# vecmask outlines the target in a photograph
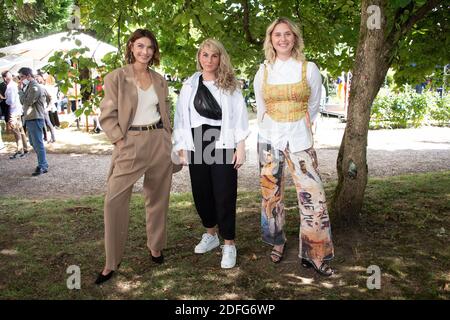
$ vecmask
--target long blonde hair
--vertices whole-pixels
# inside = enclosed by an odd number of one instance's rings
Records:
[[[230,58],[223,45],[219,41],[210,38],[203,41],[199,47],[197,54],[197,70],[201,72],[202,71],[202,67],[200,63],[200,54],[202,50],[206,47],[214,52],[214,53],[219,55],[219,60],[220,60],[218,68],[216,72],[216,79],[215,84],[220,88],[231,93],[235,91],[238,86],[237,80],[235,76],[233,68],[231,64]]]
[[[282,17],[277,19],[270,24],[266,30],[266,35],[264,43],[264,48],[265,56],[266,60],[270,63],[274,63],[276,58],[276,52],[274,48],[271,40],[271,36],[273,31],[277,25],[282,23],[286,24],[293,33],[295,40],[291,55],[295,59],[299,61],[304,61],[305,59],[304,52],[303,54],[304,46],[303,39],[299,28],[297,25],[287,18]]]

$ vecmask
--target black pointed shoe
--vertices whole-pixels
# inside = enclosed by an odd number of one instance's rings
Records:
[[[162,264],[164,262],[164,258],[162,250],[160,256],[156,257],[154,257],[150,252],[151,258],[151,260],[156,263],[158,264]]]
[[[102,273],[103,271],[99,273],[95,282],[97,285],[101,284],[107,281],[111,278],[114,273],[114,270],[111,270],[107,275],[103,275]],[[121,263],[120,262],[117,266],[117,270],[120,267]]]
[[[95,282],[95,284],[99,285],[107,281],[111,278],[114,273],[114,270],[111,270],[108,274],[104,275],[100,272]]]

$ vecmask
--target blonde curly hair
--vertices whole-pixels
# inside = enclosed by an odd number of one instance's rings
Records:
[[[266,30],[266,35],[264,43],[264,48],[265,56],[266,60],[270,63],[274,63],[277,55],[271,40],[271,36],[273,31],[277,25],[283,23],[287,25],[294,35],[295,41],[292,51],[291,56],[295,59],[299,61],[304,61],[305,59],[304,52],[303,54],[304,46],[303,39],[299,28],[297,25],[287,18],[282,17],[277,19],[270,24]]]
[[[216,79],[215,84],[220,88],[231,93],[233,93],[238,87],[238,83],[236,78],[234,72],[233,68],[231,64],[230,58],[222,43],[214,39],[209,38],[203,41],[199,47],[197,54],[197,70],[201,72],[202,71],[202,67],[200,63],[200,54],[203,49],[207,48],[215,53],[219,55],[220,63],[219,61],[219,66],[216,72]]]

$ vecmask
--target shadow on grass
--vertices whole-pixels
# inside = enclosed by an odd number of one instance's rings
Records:
[[[450,256],[448,244],[450,225],[448,213],[450,209],[449,198],[450,172],[369,180],[359,230],[333,229],[336,258],[333,263],[339,273],[329,278],[322,278],[310,270],[302,269],[298,262],[298,226],[299,217],[295,189],[286,190],[286,232],[289,244],[285,258],[277,265],[270,262],[268,255],[271,248],[260,241],[260,196],[258,192],[240,192],[238,197],[237,234],[238,262],[236,268],[223,271],[220,267],[221,253],[218,249],[203,255],[195,255],[192,250],[203,232],[190,194],[175,194],[171,196],[168,233],[168,247],[164,252],[167,262],[160,266],[151,262],[146,243],[144,206],[140,194],[132,197],[129,233],[125,255],[120,269],[112,280],[102,286],[92,284],[104,264],[102,198],[97,196],[74,200],[51,200],[33,201],[22,199],[2,198],[0,212],[0,298],[5,299],[448,299]],[[65,272],[71,264],[81,268],[81,290],[68,290],[66,284],[69,275]],[[381,267],[381,290],[367,290],[368,268],[371,264]],[[330,198],[333,185],[326,185],[326,191]]]

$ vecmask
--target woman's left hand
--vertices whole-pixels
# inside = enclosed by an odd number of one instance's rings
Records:
[[[244,164],[246,156],[245,155],[245,141],[242,141],[238,143],[236,150],[233,156],[233,160],[232,163],[234,164],[234,168],[237,169],[238,169]]]

